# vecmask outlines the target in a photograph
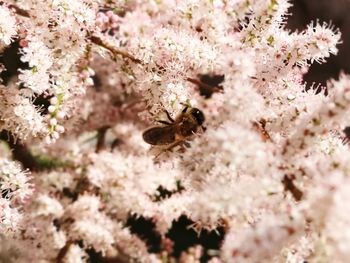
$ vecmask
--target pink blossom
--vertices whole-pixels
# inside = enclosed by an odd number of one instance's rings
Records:
[[[286,0],[214,1],[188,0],[132,0],[128,1],[86,0],[10,0],[0,4],[0,42],[5,46],[19,39],[19,58],[24,64],[13,73],[2,64],[0,71],[9,73],[0,86],[0,122],[2,143],[0,149],[0,241],[7,244],[0,247],[0,258],[18,262],[79,262],[101,261],[158,263],[163,262],[200,262],[207,256],[210,263],[231,262],[346,262],[349,257],[348,245],[350,240],[348,204],[350,200],[349,191],[350,151],[345,139],[348,134],[350,102],[350,76],[343,74],[323,87],[316,83],[313,88],[327,90],[327,96],[316,93],[302,80],[314,62],[323,63],[331,56],[337,54],[341,36],[340,32],[328,24],[313,22],[299,32],[292,32],[285,27],[291,1]],[[177,221],[185,218],[192,221],[191,229],[199,233],[199,239],[180,251],[178,242],[170,234],[177,231]],[[200,231],[218,231],[222,241],[209,250],[201,239]],[[138,220],[148,222],[151,231],[162,244],[153,244],[148,237],[133,229]],[[144,140],[142,133],[153,125],[157,126],[153,146]],[[189,109],[197,107],[205,117],[205,121]],[[185,136],[183,130],[194,131]]]

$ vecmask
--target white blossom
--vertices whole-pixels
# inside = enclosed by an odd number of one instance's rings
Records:
[[[0,40],[3,48],[18,39],[21,66],[14,71],[0,65],[4,78],[0,87],[0,124],[2,145],[0,163],[0,241],[9,245],[0,247],[0,261],[6,257],[14,262],[57,262],[78,263],[94,261],[161,263],[166,262],[199,262],[208,256],[211,263],[230,262],[345,262],[349,259],[350,219],[348,214],[350,157],[349,142],[350,77],[344,74],[322,87],[315,84],[310,88],[303,78],[313,63],[324,63],[332,55],[336,55],[341,38],[339,30],[318,21],[308,24],[301,32],[288,30],[285,26],[291,0],[212,1],[190,0],[121,0],[117,1],[97,0],[9,0],[0,2]],[[171,236],[184,221],[198,233],[198,240],[179,251],[182,244]],[[142,136],[153,124],[160,133],[154,133],[155,145],[149,145]],[[215,250],[209,249],[202,238],[215,232],[219,234]],[[138,231],[139,222],[148,222],[142,230],[155,236],[158,242]],[[32,170],[26,172],[15,160]],[[201,111],[206,119],[201,124]],[[185,127],[192,131],[185,135]]]
[[[9,45],[13,40],[17,32],[16,33],[17,29],[16,19],[15,17],[6,6],[2,5],[0,7],[0,39],[5,45]]]

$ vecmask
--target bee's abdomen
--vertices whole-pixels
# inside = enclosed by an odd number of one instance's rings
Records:
[[[143,138],[145,142],[150,144],[153,145],[165,145],[173,143],[175,140],[175,134],[174,130],[171,126],[168,126],[164,127],[153,127],[147,130],[143,133]]]

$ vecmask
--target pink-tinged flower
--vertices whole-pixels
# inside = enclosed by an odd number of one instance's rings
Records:
[[[298,153],[305,152],[309,146],[312,146],[319,136],[323,135],[329,131],[332,126],[340,126],[346,125],[346,120],[350,110],[348,107],[350,100],[349,76],[341,75],[339,81],[333,81],[329,83],[329,87],[332,92],[324,103],[318,106],[311,114],[307,116],[298,123],[298,126],[295,131],[286,141],[282,150],[284,155],[290,157]]]
[[[16,250],[16,254],[5,258],[0,247],[0,257],[19,262],[61,262],[76,263],[92,261],[91,255],[107,260],[149,263],[171,262],[170,253],[176,252],[179,243],[173,240],[163,245],[164,252],[150,253],[148,238],[134,233],[129,223],[130,216],[141,216],[154,224],[153,230],[163,241],[170,237],[175,222],[184,216],[192,220],[195,231],[224,229],[223,241],[214,252],[198,245],[180,252],[180,262],[199,262],[202,256],[214,256],[210,263],[233,262],[345,262],[349,256],[349,194],[350,148],[342,140],[348,133],[350,101],[350,77],[342,74],[339,80],[330,81],[326,89],[315,84],[314,88],[327,94],[316,95],[313,90],[307,90],[303,78],[312,63],[322,62],[337,51],[341,33],[326,24],[311,24],[302,32],[289,32],[285,26],[290,0],[215,0],[211,1],[193,0],[122,0],[118,1],[86,0],[9,0],[13,9],[0,2],[0,42],[7,45],[18,35],[21,60],[25,65],[13,79],[5,79],[0,88],[0,130],[9,132],[34,159],[37,172],[31,177],[16,164],[2,156],[19,158],[16,145],[11,152],[5,142],[0,149],[0,233]],[[177,131],[195,120],[193,115],[175,127],[171,122],[185,106],[198,107],[205,115],[204,125],[185,143]],[[151,148],[142,140],[142,132],[157,120],[163,128],[160,136],[167,136],[174,144]]]
[[[19,212],[17,208],[15,208],[11,207],[11,201],[3,198],[0,198],[0,230],[5,236],[9,236],[10,237],[20,230],[20,223],[22,218],[22,214]]]
[[[15,17],[6,6],[7,5],[0,5],[0,39],[5,45],[9,45],[13,40],[13,39],[17,33],[17,28],[16,19]]]
[[[28,181],[31,179],[27,173],[22,171],[18,163],[1,158],[0,161],[0,191],[1,195],[0,200],[0,231],[6,235],[13,234],[17,232],[22,228],[21,221],[23,216],[21,212],[23,206],[33,194],[33,185]]]
[[[32,67],[41,68],[45,70],[49,69],[52,65],[52,55],[50,49],[42,42],[38,39],[33,38],[28,40],[28,45],[27,47],[23,47],[22,50],[23,55],[21,57],[21,61],[26,62],[28,62],[29,66]]]
[[[338,51],[336,47],[340,42],[340,38],[341,36],[339,30],[334,30],[334,26],[323,23],[322,25],[318,24],[310,24],[307,29],[305,35],[308,39],[309,44],[308,45],[308,49],[309,55],[311,62],[315,61],[320,63],[325,62],[325,58],[328,58],[331,54],[336,55]]]
[[[298,215],[291,215],[289,216],[284,216],[280,217],[268,216],[256,224],[244,226],[238,230],[234,230],[226,236],[222,249],[222,255],[225,262],[247,262],[251,263],[256,262],[271,262],[272,258],[285,246],[287,246],[298,238],[298,237],[303,231],[302,227],[303,223],[302,218],[298,217]]]
[[[115,14],[114,13],[114,12],[110,10],[106,12],[107,13],[101,12],[97,13],[96,18],[96,25],[103,31],[105,31],[109,29],[112,30],[117,28],[119,24],[119,20],[120,20],[119,16]]]
[[[0,189],[3,194],[3,198],[9,199],[14,203],[18,202],[19,203],[24,203],[32,196],[33,192],[33,185],[29,182],[31,178],[27,172],[23,172],[18,164],[14,162],[4,159],[0,159],[0,175],[1,173],[0,182]]]
[[[71,244],[73,245],[70,245],[66,254],[64,257],[64,262],[69,263],[84,263],[88,260],[88,256],[86,252],[82,248],[75,244]]]
[[[8,87],[0,86],[0,96],[2,101],[1,106],[2,110],[0,114],[0,118],[4,123],[2,124],[2,128],[12,132],[14,136],[25,140],[26,139],[31,136],[36,137],[43,134],[44,130],[44,119],[41,115],[39,111],[32,103],[30,98],[26,94],[26,89],[19,90],[14,87]]]

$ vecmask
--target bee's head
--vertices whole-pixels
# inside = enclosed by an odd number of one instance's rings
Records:
[[[196,108],[192,108],[190,113],[196,120],[198,124],[198,125],[202,125],[204,123],[205,119],[204,115],[202,111]]]

